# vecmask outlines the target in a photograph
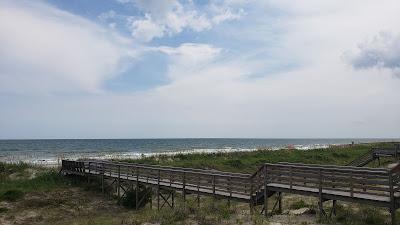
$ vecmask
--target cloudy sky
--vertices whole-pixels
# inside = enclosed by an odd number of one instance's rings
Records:
[[[47,0],[27,1],[0,0],[0,138],[157,138],[180,137],[257,137],[261,138],[366,137],[379,137],[398,138],[400,133],[400,2],[396,0],[298,0],[218,0],[214,1],[134,0]]]

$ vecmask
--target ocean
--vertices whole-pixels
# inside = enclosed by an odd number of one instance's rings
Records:
[[[165,154],[208,152],[206,153],[217,152],[248,151],[253,151],[259,149],[269,149],[274,150],[282,148],[292,148],[301,150],[305,150],[315,148],[326,148],[332,145],[337,145],[355,143],[363,143],[383,141],[395,141],[392,139],[248,139],[226,138],[185,138],[183,139],[51,139],[29,140],[0,140],[0,161],[13,163],[20,162],[25,162],[34,164],[53,165],[59,164],[62,159],[94,158],[99,159],[128,158],[135,158],[152,155]]]

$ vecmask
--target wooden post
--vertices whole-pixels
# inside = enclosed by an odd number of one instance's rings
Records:
[[[118,202],[120,202],[120,165],[118,165],[118,175],[117,184],[117,188]]]
[[[159,211],[160,207],[160,169],[158,170],[157,185],[157,208]]]
[[[139,190],[138,192],[139,186],[139,169],[140,168],[136,167],[136,186],[135,193],[136,198],[135,200],[136,202],[135,207],[137,211],[138,208],[138,201],[139,197],[138,194]]]
[[[391,221],[392,225],[394,225],[396,224],[395,217],[396,206],[395,205],[394,191],[393,184],[393,178],[392,173],[389,172],[389,178],[390,194],[390,207]]]
[[[231,177],[228,177],[228,187],[229,195],[228,202],[228,206],[230,209],[232,195],[231,184]]]
[[[171,195],[172,199],[172,208],[174,208],[174,193],[176,192],[172,191],[172,197]]]
[[[337,216],[336,215],[336,201],[338,200],[333,200],[332,205],[332,209],[333,215]]]
[[[293,180],[292,182],[293,178],[293,168],[294,167],[290,166],[290,189],[292,189],[293,184]]]
[[[354,196],[354,192],[353,177],[353,173],[354,172],[350,171],[350,196],[353,197]]]
[[[90,166],[91,162],[89,162],[88,165],[88,170],[87,179],[87,183],[90,183],[90,174],[91,170],[90,172]]]
[[[212,178],[212,182],[213,188],[212,186],[213,196],[213,208],[215,203],[216,198],[215,189],[216,184],[215,181],[216,183],[215,175],[213,175]]]
[[[200,175],[198,175],[197,184],[197,205],[199,209],[200,206]]]
[[[322,189],[322,171],[323,170],[319,169],[319,204],[320,216],[319,214],[320,219],[322,219],[323,209],[323,204]]]
[[[150,209],[154,208],[153,207],[153,190],[151,186],[150,191]]]
[[[253,179],[255,178],[250,178],[250,198],[249,202],[250,208],[250,214],[251,214],[255,213],[252,211],[254,211],[253,206]]]
[[[278,205],[279,213],[282,213],[282,192],[278,192],[278,198],[279,196],[278,202],[279,200]]]
[[[101,177],[102,191],[103,196],[104,194],[104,164],[102,163],[100,164],[101,172]]]
[[[185,192],[186,188],[186,174],[184,170],[183,175],[183,183],[182,188],[183,204],[185,208],[186,205],[186,190]]]
[[[265,217],[268,217],[268,196],[269,192],[268,194],[267,179],[267,167],[268,166],[264,165],[264,213]]]

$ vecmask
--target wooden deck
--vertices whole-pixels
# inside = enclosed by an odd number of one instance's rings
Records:
[[[137,164],[87,160],[79,161],[71,161],[63,160],[61,173],[65,175],[70,174],[89,177],[101,178],[104,191],[104,179],[112,179],[118,188],[118,196],[121,196],[120,187],[122,183],[129,183],[139,185],[153,186],[159,195],[160,190],[181,191],[184,201],[187,194],[206,195],[216,198],[239,201],[249,203],[251,212],[255,211],[259,204],[263,212],[267,217],[269,196],[277,195],[281,208],[282,193],[290,193],[317,197],[319,199],[320,215],[326,215],[322,203],[332,200],[333,206],[339,201],[354,202],[388,208],[391,212],[393,224],[395,220],[395,210],[399,208],[400,190],[400,165],[390,170],[377,168],[367,168],[347,166],[312,165],[290,163],[264,164],[254,174],[234,173],[219,171]],[[158,207],[160,207],[160,197],[158,197]]]

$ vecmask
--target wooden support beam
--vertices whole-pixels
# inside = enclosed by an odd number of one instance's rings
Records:
[[[229,193],[228,202],[228,206],[230,209],[231,203],[232,194],[231,185],[231,179],[229,176],[228,181],[228,188],[227,188]]]
[[[319,216],[321,220],[323,215],[324,214],[323,205],[322,186],[322,172],[320,168],[319,173],[319,177],[318,175],[319,179],[319,212],[320,210]]]
[[[395,225],[396,223],[396,218],[395,214],[396,210],[396,204],[395,200],[394,191],[393,174],[391,172],[389,175],[390,197],[390,207],[391,221],[392,225]]]
[[[101,178],[102,192],[103,196],[105,191],[104,186],[104,174],[103,175],[102,173]]]
[[[183,174],[182,189],[183,205],[185,208],[186,206],[186,174],[184,170]]]
[[[250,210],[250,214],[253,214],[254,213],[254,209],[253,196],[253,192],[254,192],[253,188],[253,184],[254,180],[252,179],[250,179],[250,195],[249,204]]]
[[[200,178],[199,176],[201,175],[196,176],[198,177],[197,180],[197,205],[199,209],[200,207]]]
[[[174,202],[175,204],[174,197],[175,193],[176,192],[172,191],[172,208],[174,208]]]
[[[268,193],[269,195],[268,191],[267,176],[267,167],[268,166],[264,165],[264,216],[267,217],[268,217]]]
[[[212,187],[213,203],[213,207],[215,207],[216,194],[215,190],[216,192],[216,182],[215,175],[213,175],[212,178]]]
[[[278,192],[278,199],[279,197],[278,202],[279,200],[278,204],[278,207],[279,213],[282,213],[282,192]]]
[[[150,191],[150,209],[154,208],[153,207],[153,191],[151,187],[149,193]]]
[[[157,208],[159,211],[160,207],[160,193],[161,195],[160,190],[160,170],[158,170],[157,183]]]
[[[136,210],[138,210],[138,201],[139,195],[138,197],[139,191],[139,168],[137,167],[135,167],[136,171],[136,181],[135,196],[136,196],[135,199],[136,202],[135,205]]]
[[[117,191],[118,199],[118,203],[120,203],[120,174],[121,176],[120,171],[120,165],[118,165],[118,171],[117,186]]]

